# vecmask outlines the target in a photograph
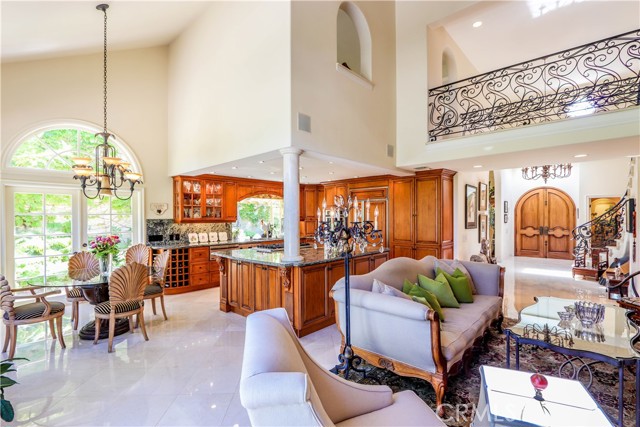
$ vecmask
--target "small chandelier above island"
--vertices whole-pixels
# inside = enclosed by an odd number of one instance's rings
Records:
[[[107,16],[106,11],[110,5],[100,4],[96,8],[104,13],[104,61],[103,74],[104,114],[103,131],[95,135],[103,141],[95,147],[95,159],[85,156],[71,157],[73,163],[74,179],[80,179],[83,195],[90,199],[107,196],[114,196],[122,200],[126,200],[132,197],[135,185],[142,183],[142,175],[134,172],[130,169],[130,163],[118,158],[115,147],[108,142],[114,136],[107,131]],[[88,194],[87,187],[94,188],[95,193]],[[122,188],[126,182],[129,187]]]

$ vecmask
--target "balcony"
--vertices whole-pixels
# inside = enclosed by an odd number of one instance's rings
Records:
[[[465,79],[429,90],[428,120],[429,124],[429,142],[438,142],[446,139],[479,134],[560,120],[587,115],[626,109],[640,105],[640,29],[626,33]]]

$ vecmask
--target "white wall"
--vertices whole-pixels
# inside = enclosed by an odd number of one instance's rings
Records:
[[[160,217],[150,212],[149,203],[155,202],[172,204],[171,181],[166,172],[167,164],[167,70],[168,52],[166,46],[146,49],[110,52],[108,60],[108,128],[127,144],[141,163],[144,179],[146,216],[153,218],[171,218],[171,209]],[[22,133],[39,124],[58,120],[73,119],[91,123],[102,129],[103,118],[102,87],[102,54],[2,64],[2,92],[1,141],[3,153],[3,160],[10,143]],[[69,176],[69,184],[78,183]]]
[[[461,1],[440,2],[398,1],[396,5],[396,96],[397,162],[398,166],[414,164],[416,156],[422,159],[425,149],[424,144],[428,141],[427,129],[428,60],[428,48],[427,25],[474,3]]]
[[[290,128],[291,95],[290,30],[290,2],[266,2],[215,2],[170,45],[169,53],[169,175],[175,175],[271,151],[291,145]]]
[[[372,41],[372,78],[373,88],[358,81],[359,77],[349,77],[348,70],[343,73],[336,70],[337,46],[337,17],[340,1],[296,1],[291,3],[292,41],[292,88],[291,127],[293,131],[293,145],[304,149],[383,167],[395,168],[395,159],[387,156],[387,144],[395,146],[395,27],[393,2],[355,2],[367,19]],[[311,116],[311,133],[297,130],[297,116],[299,112]]]
[[[465,229],[465,218],[466,185],[472,185],[478,188],[478,194],[480,190],[478,182],[482,182],[487,185],[487,194],[489,186],[489,171],[485,172],[458,172],[454,177],[454,234],[455,238],[454,251],[454,258],[469,261],[471,255],[480,254],[479,231],[479,223],[477,219],[478,228],[470,229]],[[488,215],[488,193],[487,195],[487,210],[480,211],[478,206],[478,214],[482,213]]]
[[[443,53],[447,50],[451,55],[455,62],[455,73],[450,69],[449,83],[478,74],[477,70],[469,60],[457,44],[451,37],[444,27],[441,26],[433,29],[427,28],[428,42],[428,82],[429,88],[434,88],[444,84],[442,78],[442,65]]]

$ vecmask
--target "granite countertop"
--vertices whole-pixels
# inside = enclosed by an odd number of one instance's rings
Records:
[[[255,249],[233,249],[213,251],[211,255],[235,260],[280,267],[297,266],[305,266],[324,263],[342,259],[342,257],[325,257],[323,249],[301,248],[299,254],[305,258],[301,261],[283,261],[284,252],[280,251],[268,253],[256,251]],[[363,252],[357,251],[352,254],[353,258],[371,255],[380,252],[379,248],[373,248]],[[384,248],[382,252],[388,252],[389,248]]]
[[[261,244],[277,241],[282,241],[284,238],[266,238],[262,239],[242,240],[229,240],[222,242],[213,242],[190,244],[187,242],[166,243],[154,244],[150,244],[151,249],[169,249],[176,248],[197,247],[208,246],[206,247],[227,246],[231,245],[252,244],[254,243]]]

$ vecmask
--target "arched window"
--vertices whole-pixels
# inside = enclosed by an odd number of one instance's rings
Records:
[[[72,179],[72,157],[82,155],[94,158],[96,145],[101,142],[94,135],[101,130],[92,125],[78,122],[65,122],[38,126],[17,138],[6,151],[6,159],[2,165],[3,173],[8,178],[3,185],[4,195],[6,248],[4,262],[5,272],[15,285],[67,283],[67,262],[72,253],[83,249],[86,244],[97,236],[115,234],[121,238],[121,252],[132,244],[142,241],[142,202],[140,192],[136,191],[131,199],[123,201],[113,197],[87,199],[81,193],[79,181]],[[123,142],[117,139],[110,141],[117,151],[119,157],[128,162],[138,171],[142,170],[134,155]]]
[[[364,15],[356,5],[350,2],[343,2],[340,6],[337,16],[337,62],[345,67],[371,81],[372,76],[371,53],[372,49],[371,42],[371,37],[368,24]]]
[[[101,130],[75,125],[77,126],[49,126],[33,131],[18,141],[8,163],[8,167],[46,170],[51,171],[72,171],[72,157],[81,156],[93,157],[96,145],[100,143],[94,135]],[[130,163],[134,160],[124,147],[112,138],[109,142],[115,147],[119,157]]]

